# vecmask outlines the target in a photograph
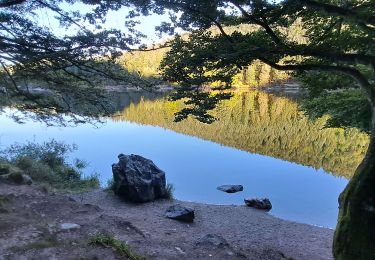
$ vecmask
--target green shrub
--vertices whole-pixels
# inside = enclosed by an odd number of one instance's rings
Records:
[[[60,166],[64,164],[67,158],[68,154],[78,149],[76,145],[68,145],[63,142],[59,142],[53,139],[51,140],[40,144],[32,142],[28,142],[25,144],[19,144],[17,143],[11,146],[2,152],[6,157],[11,160],[15,160],[22,157],[28,157],[35,161],[38,161],[51,167],[52,168]]]
[[[20,172],[20,169],[16,167],[4,159],[0,157],[0,175],[4,175],[9,174],[16,172]]]
[[[47,184],[55,188],[74,191],[84,191],[92,188],[99,187],[99,180],[97,175],[91,175],[87,177],[83,177],[83,171],[88,164],[84,161],[76,159],[73,164],[67,162],[68,155],[78,148],[73,145],[68,145],[62,142],[58,142],[54,140],[50,140],[41,144],[29,142],[25,144],[15,144],[4,150],[0,151],[0,156],[5,163],[0,163],[0,171],[9,171],[10,167],[5,165],[11,165],[11,167],[15,167],[21,169],[24,173],[29,175],[35,182]]]

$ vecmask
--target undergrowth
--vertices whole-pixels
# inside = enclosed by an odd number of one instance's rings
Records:
[[[19,144],[17,143],[5,149],[0,151],[0,169],[3,169],[3,173],[20,170],[31,177],[34,182],[45,184],[60,190],[77,191],[84,191],[93,188],[99,187],[99,180],[96,174],[85,177],[82,171],[89,165],[84,161],[75,158],[73,163],[68,163],[68,155],[78,148],[74,145],[70,145],[52,139],[52,140],[39,144],[39,143],[28,142],[25,144]]]

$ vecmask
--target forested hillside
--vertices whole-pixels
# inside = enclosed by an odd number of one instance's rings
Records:
[[[238,92],[230,100],[224,101],[211,113],[219,119],[211,124],[205,124],[190,118],[179,123],[174,123],[174,113],[180,110],[183,106],[183,102],[170,102],[164,99],[153,101],[142,100],[138,105],[132,105],[111,118],[116,121],[126,120],[137,123],[158,126],[182,133],[213,141],[221,144],[254,153],[262,154],[313,167],[317,169],[321,168],[337,176],[351,178],[356,168],[363,158],[369,141],[368,135],[356,129],[327,128],[322,130],[327,120],[327,116],[314,121],[309,120],[299,109],[297,103],[287,99],[260,92]]]
[[[137,51],[124,53],[119,59],[118,63],[124,68],[130,72],[135,73],[143,77],[162,77],[159,73],[159,66],[165,54],[169,51],[169,47],[157,49],[150,51]],[[233,81],[233,85],[239,87],[243,86],[258,87],[270,84],[276,84],[287,80],[291,78],[291,75],[284,71],[278,71],[259,61],[255,61],[242,69],[241,72],[234,76]],[[287,29],[284,30],[284,34],[290,39],[300,43],[305,41],[301,27],[299,23],[296,24]],[[226,27],[224,29],[227,34],[232,34],[236,32],[245,33],[250,33],[260,29],[256,26],[243,24],[238,26]],[[210,30],[213,36],[220,33],[219,29],[213,26]],[[188,38],[187,34],[181,36],[184,39]]]

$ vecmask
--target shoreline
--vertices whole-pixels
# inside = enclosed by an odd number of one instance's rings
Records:
[[[335,231],[335,228],[328,227],[324,226],[321,226],[317,224],[306,223],[304,222],[300,222],[293,220],[280,217],[277,216],[272,214],[272,210],[269,211],[259,210],[249,207],[244,204],[222,204],[206,203],[194,201],[174,199],[172,200],[178,203],[195,204],[196,204],[204,206],[209,206],[228,207],[243,207],[248,208],[262,212],[265,214],[269,215],[269,216],[280,220],[298,224],[302,224],[311,226],[330,230]],[[103,190],[105,189],[100,188]]]
[[[105,211],[118,216],[127,211],[132,210],[129,214],[132,223],[142,226],[143,220],[140,220],[136,217],[146,212],[145,220],[156,219],[159,220],[151,225],[144,225],[145,229],[161,231],[168,233],[175,228],[188,233],[186,234],[180,234],[177,238],[185,241],[190,239],[191,246],[202,237],[209,234],[218,235],[223,238],[234,248],[240,248],[240,251],[247,251],[247,257],[250,259],[332,259],[331,246],[334,230],[332,229],[286,220],[273,216],[263,211],[251,208],[245,205],[217,205],[177,200],[162,200],[141,204],[133,204],[123,201],[111,194],[106,193],[101,190],[96,190],[85,194],[80,199],[87,203],[102,207]],[[166,208],[175,204],[180,204],[194,209],[196,213],[196,218],[192,224],[188,224],[165,218],[164,215]],[[261,258],[251,258],[251,254],[261,256]]]
[[[279,219],[262,211],[239,205],[214,205],[174,200],[162,200],[141,204],[133,204],[122,201],[114,195],[99,189],[79,194],[56,192],[48,192],[35,185],[27,186],[19,186],[0,183],[0,197],[9,198],[0,217],[0,257],[13,256],[9,259],[43,257],[61,259],[70,259],[76,256],[83,256],[90,260],[94,255],[98,259],[120,259],[117,253],[110,248],[95,247],[88,244],[89,239],[98,234],[107,234],[126,244],[133,250],[149,259],[280,259],[332,259],[331,249],[333,230]],[[166,208],[176,203],[194,208],[196,217],[192,224],[169,219],[164,216]],[[64,223],[72,223],[79,228],[65,230],[59,228]],[[40,243],[52,237],[54,242],[46,245]]]

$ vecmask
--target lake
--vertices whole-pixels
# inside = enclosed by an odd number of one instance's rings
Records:
[[[191,119],[178,123],[173,122],[173,114],[182,107],[181,102],[170,102],[156,95],[136,93],[124,93],[113,96],[118,111],[109,118],[103,118],[103,123],[98,125],[86,124],[69,127],[47,126],[39,122],[27,121],[23,124],[17,124],[6,115],[14,110],[7,109],[0,117],[0,144],[2,148],[15,142],[35,141],[39,142],[51,139],[77,144],[79,148],[73,155],[90,163],[87,173],[98,172],[103,186],[112,178],[111,164],[117,162],[117,154],[138,154],[150,159],[166,172],[167,182],[173,184],[175,188],[174,195],[176,199],[214,204],[228,204],[243,205],[243,199],[250,197],[269,198],[273,205],[270,214],[284,219],[332,228],[336,225],[338,209],[337,199],[363,157],[367,147],[368,136],[355,129],[324,128],[326,117],[312,122],[299,110],[296,102],[287,98],[256,91],[235,93],[234,97],[221,103],[212,113],[219,120],[210,125],[201,123]],[[225,184],[243,184],[244,192],[229,194],[217,190],[216,187]]]

